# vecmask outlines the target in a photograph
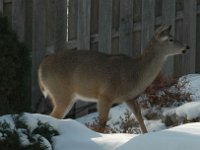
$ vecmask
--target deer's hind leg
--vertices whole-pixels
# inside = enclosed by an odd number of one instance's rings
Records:
[[[60,85],[53,84],[53,86],[47,85],[49,86],[44,86],[44,88],[47,92],[52,102],[53,108],[52,113],[51,111],[50,116],[60,119],[65,117],[65,116],[70,110],[74,103],[74,101],[72,93],[68,88],[60,86]]]
[[[65,117],[71,109],[74,103],[74,101],[71,96],[67,95],[61,95],[57,96],[59,95],[53,95],[55,96],[51,96],[53,97],[51,98],[53,102],[53,109],[51,113],[50,112],[50,116],[60,119]],[[60,101],[57,100],[64,100],[60,102]]]
[[[138,100],[133,100],[135,99],[127,101],[126,102],[126,103],[133,112],[136,118],[139,123],[140,127],[142,131],[142,133],[147,133],[147,130],[145,125],[143,119],[141,112],[140,106],[138,102],[136,101]]]

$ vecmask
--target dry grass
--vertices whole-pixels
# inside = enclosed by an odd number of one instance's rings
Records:
[[[189,81],[185,78],[183,78],[182,83],[178,82],[178,79],[173,76],[166,76],[161,73],[158,76],[155,80],[145,91],[145,95],[146,95],[145,99],[141,102],[142,107],[145,108],[156,106],[157,107],[168,107],[174,105],[180,105],[186,102],[188,102],[192,101],[191,98],[191,93],[183,92],[180,90],[185,87],[188,82]],[[172,87],[174,87],[173,91],[170,90],[170,87],[174,86]],[[158,94],[161,93],[163,94]]]
[[[97,132],[106,133],[129,133],[140,134],[141,132],[139,128],[139,125],[136,120],[131,117],[132,113],[133,112],[131,112],[127,109],[124,114],[124,117],[119,116],[119,120],[118,124],[119,128],[116,127],[112,127],[108,125],[104,128],[99,126],[99,119],[97,118],[93,121],[95,122],[90,123],[86,123],[86,126],[91,129]]]

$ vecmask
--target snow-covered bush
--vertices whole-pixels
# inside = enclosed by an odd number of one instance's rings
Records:
[[[31,129],[24,119],[22,115],[12,115],[12,119],[13,125],[8,122],[4,121],[0,122],[0,144],[1,150],[14,150],[12,149],[19,150],[52,150],[52,142],[51,138],[54,136],[58,135],[58,133],[53,127],[46,123],[43,123],[39,121],[37,126],[35,129]]]

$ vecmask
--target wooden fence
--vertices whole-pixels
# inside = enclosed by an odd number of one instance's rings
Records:
[[[62,49],[80,49],[100,51],[107,53],[123,53],[131,56],[135,58],[141,55],[146,44],[153,34],[155,28],[161,24],[169,24],[173,26],[172,30],[172,34],[179,40],[190,46],[190,51],[184,56],[177,56],[169,59],[165,65],[164,70],[167,73],[174,73],[180,75],[190,73],[200,72],[200,41],[200,14],[200,0],[56,0],[0,0],[0,11],[2,11],[4,15],[8,16],[18,34],[20,39],[26,41],[32,50],[32,78],[31,82],[32,100],[32,108],[34,111],[41,95],[38,89],[37,78],[37,69],[39,64],[45,55]]]

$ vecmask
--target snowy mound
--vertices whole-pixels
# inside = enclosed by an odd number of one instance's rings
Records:
[[[200,143],[200,138],[199,140],[200,134],[200,123],[193,123],[191,124],[187,124],[162,131],[153,133],[149,133],[144,135],[140,135],[131,139],[130,141],[123,145],[118,148],[118,150],[128,150],[130,149],[135,150],[133,149],[142,150],[189,150],[195,150],[199,149]]]
[[[164,112],[164,114],[165,116],[175,114],[177,117],[182,118],[187,118],[185,119],[190,120],[200,117],[200,102],[198,102],[194,101],[196,102],[191,102],[187,103],[175,108],[170,109]]]
[[[142,135],[126,134],[103,134],[92,131],[76,121],[69,119],[58,120],[48,116],[36,114],[31,114],[25,113],[24,116],[25,120],[28,125],[30,129],[36,128],[38,120],[44,123],[48,123],[56,129],[60,134],[52,138],[53,142],[53,148],[56,150],[90,150],[88,149],[95,150],[131,150],[129,149],[136,150],[147,150],[151,149],[156,150],[195,150],[199,149],[200,145],[200,123],[193,123],[184,125],[154,133],[150,133]],[[10,115],[0,117],[0,121],[7,121],[14,128],[14,124]]]

